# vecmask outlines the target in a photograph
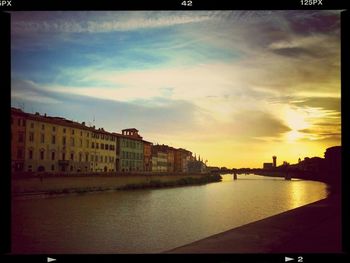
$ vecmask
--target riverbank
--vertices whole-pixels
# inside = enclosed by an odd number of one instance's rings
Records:
[[[197,175],[173,175],[169,176],[161,175],[147,175],[141,176],[137,175],[117,176],[94,176],[60,177],[34,178],[12,179],[12,194],[14,198],[29,197],[42,197],[72,194],[81,194],[85,193],[106,191],[125,190],[150,189],[155,188],[174,187],[190,185],[199,185],[208,183],[221,181],[221,175],[214,175],[201,174]]]
[[[333,195],[327,198],[277,215],[238,227],[234,229],[173,249],[163,253],[177,253],[184,254],[189,253],[193,254],[206,253],[341,253],[341,202],[340,195]]]

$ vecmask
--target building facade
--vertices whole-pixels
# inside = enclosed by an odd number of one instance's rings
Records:
[[[162,148],[155,146],[153,146],[152,149],[152,172],[167,172],[168,170],[168,156],[166,151]]]
[[[31,172],[86,172],[90,171],[90,165],[88,160],[89,152],[89,145],[90,133],[90,128],[82,124],[61,118],[44,116],[38,113],[34,114],[28,114],[26,129],[26,150],[25,161],[26,171]]]
[[[116,146],[117,138],[114,134],[107,132],[102,129],[99,129],[91,132],[92,139],[91,137],[91,152],[90,161],[91,171],[98,172],[116,172],[116,158],[117,160],[116,151]]]
[[[154,145],[150,142],[146,141],[139,135],[137,128],[123,129],[121,134],[106,131],[102,128],[98,129],[85,125],[85,122],[80,123],[63,118],[44,115],[27,113],[15,108],[11,108],[11,169],[12,173],[44,172],[61,174],[72,173],[119,172],[152,172],[188,172],[188,162],[193,158],[191,152],[184,149],[178,149],[165,145]]]
[[[185,149],[180,148],[175,150],[174,159],[174,170],[175,172],[184,173],[188,172],[188,162],[193,159],[192,154],[193,153]]]
[[[23,167],[22,172],[39,172],[62,173],[97,172],[112,172],[116,171],[115,164],[116,154],[115,137],[101,129],[97,130],[93,127],[89,127],[82,123],[75,122],[59,117],[53,117],[44,115],[25,113],[20,110],[21,118],[21,129],[15,125],[15,118],[17,121],[18,110],[12,108],[11,113],[13,121],[12,127],[13,133],[13,138],[11,148],[16,149],[23,148]],[[12,163],[18,162],[14,155],[19,155],[18,150],[12,150]],[[24,138],[19,138],[19,132],[24,133]],[[14,167],[13,171],[17,171]]]
[[[144,168],[144,144],[142,138],[138,133],[138,129],[132,128],[130,129],[126,129],[122,130],[122,134],[118,135],[119,157],[119,171],[124,172],[128,172],[135,171],[142,172]]]
[[[23,172],[25,168],[25,150],[26,128],[26,114],[18,109],[13,108],[11,111],[11,172]]]
[[[152,170],[152,143],[147,141],[145,141],[143,140],[144,151],[143,156],[144,154],[144,169],[142,169],[146,172],[151,172]]]

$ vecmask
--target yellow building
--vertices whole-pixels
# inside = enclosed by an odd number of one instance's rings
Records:
[[[89,127],[82,123],[74,122],[63,118],[46,116],[46,115],[23,113],[24,117],[25,128],[21,132],[25,131],[24,145],[17,142],[17,134],[12,145],[13,150],[19,147],[24,147],[24,164],[23,171],[27,172],[75,173],[86,172],[115,172],[116,150],[116,137],[102,129],[97,130],[93,127]],[[13,124],[13,130],[19,130]]]
[[[92,131],[91,158],[91,171],[98,172],[116,172],[116,146],[117,138],[114,134],[107,132],[102,129]]]
[[[152,147],[152,172],[167,172],[168,170],[168,156],[167,152],[164,147],[157,145],[156,145]]]
[[[82,124],[67,120],[63,118],[43,116],[38,113],[27,115],[26,130],[26,142],[25,165],[25,170],[30,171],[65,172],[86,172],[90,171],[90,165],[89,160],[91,135],[90,128],[83,123]]]

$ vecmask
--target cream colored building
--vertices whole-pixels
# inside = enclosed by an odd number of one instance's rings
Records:
[[[101,129],[92,132],[92,137],[91,152],[90,150],[91,156],[90,160],[91,162],[91,167],[92,171],[101,172],[116,172],[116,147],[117,137],[114,135]]]
[[[40,172],[67,173],[92,172],[112,172],[116,171],[115,166],[116,154],[115,150],[116,141],[114,136],[103,130],[96,130],[95,128],[86,126],[85,123],[79,123],[67,120],[63,118],[43,116],[38,114],[27,114],[26,129],[25,162],[24,171]]]

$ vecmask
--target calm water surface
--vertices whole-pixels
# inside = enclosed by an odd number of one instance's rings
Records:
[[[238,180],[232,181],[232,175],[223,175],[223,181],[202,186],[193,186],[152,190],[122,191],[97,193],[41,199],[13,200],[12,213],[12,245],[13,253],[53,253],[60,254],[75,253],[80,254],[95,253],[158,253],[258,220],[307,204],[327,197],[326,185],[319,182],[296,180],[287,181],[279,178],[272,178],[253,175],[238,175]]]

